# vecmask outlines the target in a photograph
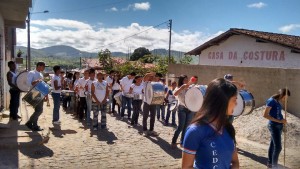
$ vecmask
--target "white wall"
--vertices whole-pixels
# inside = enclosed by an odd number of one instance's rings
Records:
[[[199,65],[216,65],[227,66],[250,67],[259,67],[294,68],[300,68],[300,54],[291,53],[291,49],[276,44],[270,43],[266,43],[256,42],[256,39],[243,35],[233,35],[226,40],[222,42],[218,45],[212,46],[202,51],[199,57]]]

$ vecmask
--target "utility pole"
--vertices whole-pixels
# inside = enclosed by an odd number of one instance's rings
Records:
[[[31,63],[30,65],[31,57],[31,52],[30,47],[31,49],[30,44],[30,12],[28,9],[28,13],[27,28],[27,37],[28,41],[27,48],[27,60],[28,64],[26,64],[26,67],[29,72],[31,69]]]
[[[168,24],[169,30],[169,53],[168,58],[169,56],[168,60],[169,65],[170,64],[171,58],[171,35],[172,31],[171,33],[172,29],[172,19],[169,20],[169,26]]]

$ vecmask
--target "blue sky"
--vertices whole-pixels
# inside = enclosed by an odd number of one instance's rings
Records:
[[[172,48],[176,50],[188,51],[210,39],[226,31],[230,28],[239,28],[278,33],[282,33],[300,36],[300,13],[299,8],[300,4],[300,0],[266,0],[262,1],[244,0],[148,0],[82,0],[33,0],[33,4],[32,13],[48,10],[51,12],[44,14],[31,14],[31,27],[32,47],[39,48],[61,44],[73,46],[81,50],[90,51],[98,51],[105,47],[113,51],[126,51],[129,49],[144,46],[150,48],[167,48],[168,36],[167,23],[133,37],[125,40],[120,40],[125,37],[134,34],[171,19],[173,20],[172,44]],[[19,38],[18,45],[26,45],[26,30],[18,30]]]

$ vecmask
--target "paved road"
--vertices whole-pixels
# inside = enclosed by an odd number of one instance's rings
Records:
[[[92,131],[77,120],[75,116],[61,111],[61,127],[51,125],[52,115],[52,107],[48,107],[44,106],[44,114],[41,116],[40,125],[47,130],[40,133],[32,134],[24,125],[27,117],[24,105],[22,105],[22,114],[23,122],[13,124],[15,129],[7,129],[11,131],[18,133],[19,137],[15,137],[5,138],[12,140],[12,144],[17,146],[2,146],[0,153],[0,168],[73,168],[104,168],[170,168],[180,168],[181,164],[181,149],[171,149],[170,142],[174,131],[173,127],[164,127],[161,122],[156,121],[155,130],[160,133],[159,137],[143,137],[141,132],[143,128],[139,125],[133,128],[129,128],[129,123],[120,120],[117,116],[107,115],[108,126],[107,130]],[[251,142],[242,138],[238,138],[238,144],[240,163],[242,169],[254,169],[266,168],[267,146]],[[299,154],[289,151],[287,154],[286,163],[289,168],[300,169]],[[41,144],[37,144],[48,134],[50,138],[47,143]],[[28,113],[32,114],[32,110],[29,106]],[[282,163],[282,156],[279,161]],[[138,122],[141,123],[141,118]]]

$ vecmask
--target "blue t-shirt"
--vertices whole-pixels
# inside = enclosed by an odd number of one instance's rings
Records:
[[[216,134],[214,129],[210,125],[206,124],[202,125],[198,125],[192,124],[188,128],[185,134],[183,144],[183,148],[184,146],[183,152],[190,154],[195,154],[194,167],[198,169],[229,169],[231,165],[232,158],[235,147],[234,146],[234,140],[230,136],[226,129],[223,129],[221,135],[220,133]]]
[[[267,107],[271,107],[271,109],[269,113],[270,116],[276,119],[281,120],[283,119],[283,116],[281,112],[282,108],[281,104],[278,101],[271,97],[272,98],[270,98],[266,101],[266,105]],[[269,124],[281,124],[283,123],[279,123],[269,120]]]

